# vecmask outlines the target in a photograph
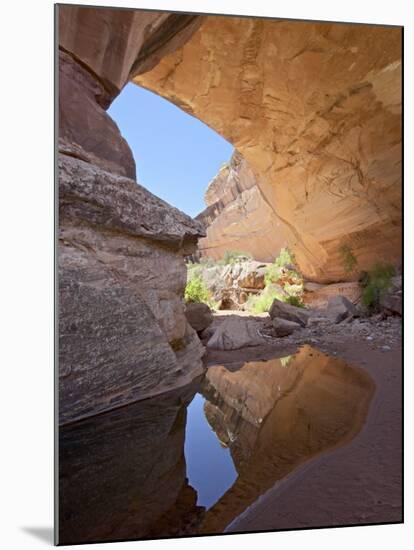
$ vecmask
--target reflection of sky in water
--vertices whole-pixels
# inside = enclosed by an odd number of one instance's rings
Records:
[[[187,467],[187,475],[190,484],[198,493],[197,504],[209,508],[216,503],[219,499],[235,481],[237,474],[228,448],[223,448],[208,422],[205,416],[203,408],[205,399],[197,393],[187,410],[187,419],[184,449]]]

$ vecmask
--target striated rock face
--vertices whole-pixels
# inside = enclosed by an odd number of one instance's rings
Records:
[[[344,296],[354,304],[359,304],[362,294],[362,289],[359,282],[353,282],[337,283],[326,285],[322,285],[317,283],[305,282],[304,287],[304,293],[303,300],[305,304],[313,308],[325,308],[327,305],[330,298],[334,296],[340,295]]]
[[[257,175],[257,185],[269,208],[282,223],[288,244],[293,250],[300,268],[307,279],[322,282],[356,280],[358,273],[345,270],[342,250],[348,246],[357,260],[359,270],[366,270],[379,260],[398,262],[401,256],[401,29],[377,26],[303,22],[208,16],[199,29],[182,48],[164,58],[151,71],[136,77],[134,81],[174,102],[191,114],[201,119],[235,145]],[[226,222],[220,228],[226,231],[230,223]]]
[[[253,171],[237,150],[233,155],[229,164],[224,166],[210,183],[205,194],[205,201],[207,208],[196,218],[204,224],[207,234],[206,238],[200,239],[199,248],[202,256],[206,256],[216,260],[223,258],[226,251],[240,251],[247,252],[260,261],[273,261],[279,253],[281,248],[286,245],[286,241],[281,222],[272,209],[264,199]]]
[[[203,371],[201,359],[204,350],[196,334],[185,319],[183,299],[186,271],[183,256],[195,252],[198,237],[204,236],[202,225],[153,195],[135,182],[135,164],[130,149],[105,109],[132,75],[156,62],[159,56],[181,45],[196,28],[198,18],[152,12],[59,6],[59,146],[58,169],[59,197],[59,421],[65,424],[186,384]]]
[[[164,391],[185,383],[202,372],[201,359],[203,349],[195,332],[187,322],[184,313],[183,294],[186,281],[186,268],[182,257],[186,251],[195,247],[197,236],[202,234],[197,223],[159,199],[130,179],[114,175],[86,162],[63,155],[59,157],[59,184],[60,224],[59,239],[60,342],[59,349],[60,381],[60,421],[67,422]]]
[[[59,46],[87,68],[102,85],[107,92],[109,101],[116,96],[131,77],[153,67],[161,58],[183,44],[202,23],[203,18],[195,15],[176,14],[165,12],[130,9],[101,8],[62,5],[58,7],[59,19]]]

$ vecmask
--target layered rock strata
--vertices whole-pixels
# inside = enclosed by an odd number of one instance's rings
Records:
[[[165,57],[152,70],[133,79],[136,83],[156,92],[202,120],[232,143],[243,156],[258,177],[257,185],[268,207],[282,223],[286,238],[306,279],[325,283],[358,279],[358,271],[368,270],[379,260],[398,263],[401,257],[401,30],[396,27],[208,16],[198,30],[183,47]],[[357,261],[357,269],[348,271],[343,255],[343,250],[350,250]]]
[[[205,194],[206,209],[195,218],[205,225],[207,236],[199,241],[199,249],[202,257],[208,257],[215,260],[222,259],[227,251],[239,251],[246,252],[259,261],[273,261],[278,255],[282,247],[286,245],[286,240],[282,228],[282,223],[272,209],[263,198],[255,176],[245,159],[236,151],[233,155],[229,163],[222,167],[217,175],[209,184]]]
[[[109,410],[187,383],[202,372],[201,358],[203,349],[195,332],[186,321],[183,301],[186,273],[183,257],[194,252],[199,237],[205,235],[201,224],[154,196],[135,182],[135,164],[132,153],[106,109],[132,75],[157,62],[159,56],[182,44],[194,30],[198,18],[153,12],[59,6],[59,144],[58,167],[59,199],[59,239],[58,243],[59,285],[59,421],[66,423]]]

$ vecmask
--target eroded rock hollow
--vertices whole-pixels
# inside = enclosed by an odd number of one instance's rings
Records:
[[[230,141],[247,161],[257,177],[257,183],[264,200],[281,224],[286,238],[305,277],[318,282],[332,282],[356,279],[358,275],[345,270],[342,251],[351,249],[361,270],[367,270],[378,260],[399,263],[401,253],[401,29],[379,26],[273,20],[269,19],[208,16],[189,41],[175,52],[165,56],[152,70],[134,78],[135,82],[163,96],[206,123]]]

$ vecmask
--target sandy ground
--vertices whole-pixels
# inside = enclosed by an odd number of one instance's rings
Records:
[[[324,352],[334,355],[357,367],[366,370],[375,382],[376,388],[364,426],[357,436],[350,442],[315,458],[302,465],[261,497],[230,525],[225,531],[236,532],[286,529],[325,526],[365,524],[402,521],[402,357],[399,319],[391,319],[391,337],[388,329],[380,326],[367,335],[351,333],[351,326],[335,327],[332,334],[328,332],[311,337],[307,332],[303,334],[303,343],[307,342]],[[209,351],[205,359],[207,365],[239,362],[292,354],[302,338],[298,335],[293,342],[280,339],[275,344],[227,352]]]

